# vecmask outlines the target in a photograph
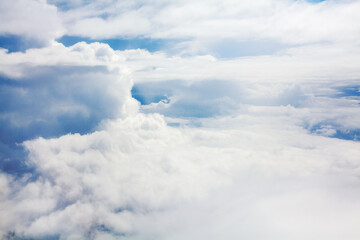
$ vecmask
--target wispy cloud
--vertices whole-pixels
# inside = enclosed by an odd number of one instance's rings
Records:
[[[63,21],[68,30],[67,34],[100,39],[119,37],[124,38],[131,38],[144,37],[162,39],[189,39],[188,45],[177,44],[186,48],[182,50],[189,53],[211,52],[219,44],[227,44],[224,40],[229,39],[236,45],[241,46],[242,42],[259,41],[286,45],[325,42],[337,43],[341,42],[358,43],[359,36],[358,29],[359,18],[357,13],[360,6],[358,1],[327,1],[317,4],[312,4],[306,1],[258,1],[182,1],[178,2],[166,1],[153,2],[133,1],[123,1],[109,4],[97,2],[83,5],[76,8],[65,11],[61,14]]]

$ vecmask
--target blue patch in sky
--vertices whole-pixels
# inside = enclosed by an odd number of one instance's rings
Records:
[[[108,39],[96,40],[82,37],[66,35],[56,40],[59,42],[68,47],[82,41],[88,43],[99,42],[108,44],[111,48],[115,50],[138,49],[145,49],[151,52],[158,51],[163,49],[170,44],[177,41],[173,40],[156,39],[144,38],[139,38],[127,39],[123,38],[115,39]]]
[[[55,5],[59,10],[63,11],[67,11],[74,8],[74,6],[75,5],[71,4],[71,1],[65,2],[67,1],[59,2],[51,0],[48,0],[49,3]]]
[[[79,7],[83,7],[91,3],[96,1],[92,0],[88,0],[72,1],[65,0],[61,1],[55,0],[47,0],[48,3],[54,5],[59,9],[62,11],[66,11],[78,8]]]
[[[138,85],[136,84],[132,89],[131,91],[132,97],[139,101],[142,105],[148,105],[152,103],[157,103],[161,101],[169,101],[167,93],[168,94],[170,94],[169,90],[164,89],[160,88],[160,89],[155,88],[155,89],[148,88],[148,90],[145,89],[143,85]]]
[[[354,86],[349,86],[339,87],[335,89],[339,92],[333,97],[353,97],[360,98],[360,86],[356,86],[356,85]]]
[[[335,133],[332,137],[346,140],[359,141],[360,141],[360,129],[355,129],[353,130],[336,130],[336,135]]]
[[[21,36],[9,34],[5,34],[7,35],[0,35],[0,48],[5,48],[6,50],[7,48],[9,53],[14,52],[19,52],[19,51],[23,52],[28,49],[33,48],[38,48],[44,46],[40,42],[33,39],[26,38]]]
[[[345,129],[335,124],[333,124],[326,122],[321,122],[323,123],[316,124],[312,126],[307,126],[307,127],[311,133],[319,135],[323,135],[328,137],[354,141],[360,141],[360,129]],[[333,130],[333,133],[328,135],[324,134],[322,134],[323,132],[322,130],[327,128]]]

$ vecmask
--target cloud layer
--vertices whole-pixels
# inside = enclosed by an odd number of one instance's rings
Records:
[[[211,54],[221,56],[241,56],[252,48],[251,54],[266,54],[288,47],[302,45],[322,43],[358,45],[359,34],[358,29],[360,20],[357,13],[360,7],[360,2],[355,0],[339,1],[322,1],[318,3],[314,3],[307,1],[277,0],[265,1],[261,0],[240,2],[231,0],[221,1],[216,0],[208,1],[129,1],[69,1],[53,0],[45,1],[33,0],[29,1],[17,0],[9,4],[4,1],[0,5],[1,17],[0,34],[13,34],[48,44],[53,40],[65,35],[70,36],[77,36],[94,39],[138,39],[144,38],[153,39],[174,39],[179,40],[166,47],[165,51],[181,54]],[[228,49],[229,43],[233,52]]]
[[[157,38],[194,38],[215,40],[227,38],[242,40],[271,39],[286,43],[303,43],[329,41],[357,40],[354,35],[358,20],[357,10],[359,6],[359,1],[327,1],[315,4],[304,1],[264,1],[260,0],[252,1],[227,1],[181,1],[177,2],[169,1],[117,1],[109,3],[104,2],[84,3],[75,8],[66,10],[62,13],[62,17],[68,25],[69,34],[74,35],[86,36],[98,39],[116,37],[129,37],[143,36]],[[221,35],[216,31],[221,29]],[[54,4],[60,4],[59,0]]]
[[[360,233],[354,230],[359,216],[358,196],[359,142],[343,140],[337,132],[354,131],[351,140],[358,140],[355,133],[360,127],[358,112],[358,86],[355,81],[329,79],[319,82],[290,78],[271,82],[254,79],[241,80],[235,76],[227,81],[206,81],[217,76],[214,72],[206,77],[188,76],[186,71],[178,75],[185,80],[166,81],[171,64],[182,62],[183,69],[191,70],[215,62],[235,71],[231,66],[244,60],[220,60],[210,57],[169,57],[160,53],[152,54],[143,50],[114,51],[105,44],[96,43],[90,44],[80,43],[68,48],[56,43],[46,48],[29,50],[24,53],[2,53],[1,58],[9,60],[0,65],[4,74],[2,89],[11,106],[3,105],[2,118],[10,137],[16,127],[22,132],[21,138],[27,154],[20,155],[20,162],[31,169],[20,174],[1,173],[1,215],[0,228],[2,237],[73,239],[142,239],[149,237],[160,239],[182,239],[195,237],[199,239],[217,239],[221,236],[231,239],[250,238],[286,239],[295,238],[337,239],[345,234],[350,239],[357,239]],[[136,87],[146,89],[143,96],[153,91],[167,94],[168,101],[141,106],[131,97],[132,77],[129,71],[134,74]],[[159,74],[150,65],[165,65],[163,74]],[[33,130],[37,123],[40,129],[28,135],[25,130]],[[5,144],[14,143],[13,139],[8,138]],[[150,81],[157,76],[162,76],[155,82]],[[263,57],[254,57],[254,61],[258,61]],[[146,72],[149,78],[141,78]],[[165,116],[152,113],[160,112]]]
[[[318,240],[359,239],[358,224],[360,220],[359,190],[360,162],[360,94],[359,1],[265,1],[261,0],[251,1],[110,1],[16,0],[10,3],[0,0],[0,45],[9,47],[0,50],[0,239],[158,239],[162,240],[191,239],[205,240],[226,239],[314,239]],[[115,50],[103,42],[112,41],[133,42],[146,47],[152,40],[160,45],[157,52],[144,49]],[[81,41],[71,46],[60,44],[62,35]],[[18,39],[23,46],[11,49],[11,39]]]
[[[179,239],[196,236],[200,239],[216,239],[222,235],[230,239],[245,237],[279,239],[293,238],[298,239],[316,236],[317,239],[336,239],[345,234],[350,239],[356,239],[360,233],[355,231],[360,209],[358,204],[359,142],[346,141],[308,134],[305,130],[294,125],[289,117],[280,114],[259,118],[255,113],[207,121],[202,129],[188,128],[179,129],[166,126],[164,119],[158,115],[139,115],[121,120],[103,122],[101,130],[85,135],[68,135],[55,139],[37,139],[23,143],[29,153],[29,164],[33,164],[40,177],[35,180],[12,180],[10,176],[2,175],[2,216],[12,216],[1,221],[2,234],[12,230],[19,236],[35,237],[58,236],[65,239],[78,238],[89,238],[102,239],[106,235],[121,239],[141,239],[145,237],[156,237],[160,239]]]

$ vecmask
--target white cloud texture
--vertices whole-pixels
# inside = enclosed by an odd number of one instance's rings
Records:
[[[1,212],[0,231],[3,238],[13,236],[32,238],[58,237],[62,239],[142,239],[150,237],[160,239],[218,239],[222,237],[229,239],[249,238],[266,239],[336,239],[345,235],[350,239],[357,239],[360,234],[356,229],[360,208],[358,204],[359,142],[326,137],[339,129],[360,129],[357,98],[331,98],[341,86],[351,86],[352,82],[327,79],[327,84],[281,78],[273,83],[254,80],[240,81],[233,77],[230,82],[220,81],[207,83],[206,78],[185,76],[191,69],[215,62],[230,67],[233,62],[206,57],[171,58],[159,53],[153,54],[143,50],[114,51],[105,44],[78,44],[68,48],[56,43],[46,48],[29,50],[24,53],[2,53],[3,63],[1,67],[14,83],[25,82],[35,86],[31,79],[43,78],[42,92],[50,91],[33,106],[31,117],[57,116],[61,111],[48,111],[64,104],[63,112],[78,111],[76,106],[88,107],[88,111],[111,112],[113,120],[104,119],[94,132],[86,134],[68,134],[57,138],[28,140],[23,145],[28,152],[27,164],[35,169],[33,173],[18,178],[2,173],[0,178],[1,190],[0,198]],[[174,97],[186,108],[203,104],[217,105],[220,113],[227,107],[226,101],[233,101],[236,107],[230,110],[231,116],[221,115],[215,118],[194,119],[195,125],[186,123],[192,119],[172,119],[156,114],[138,114],[138,106],[130,94],[132,83],[129,68],[137,79],[145,72],[149,75],[156,73],[151,64],[166,66],[172,61],[187,70],[182,74],[184,86],[178,86],[172,81],[156,83],[160,86],[177,87]],[[182,128],[169,127],[166,122],[181,122]],[[178,111],[172,100],[168,104],[169,113]],[[43,112],[40,103],[47,101],[50,105]],[[89,92],[88,99],[75,98],[85,92]],[[99,96],[107,97],[98,105],[89,103],[100,100]],[[321,124],[315,132],[311,133],[309,127]],[[13,117],[13,124],[26,118]],[[284,106],[293,100],[298,106]],[[154,75],[137,83],[149,82]],[[158,81],[164,81],[168,76],[164,74]],[[38,92],[30,88],[28,94]],[[228,98],[221,98],[221,94],[227,94]],[[184,104],[182,99],[192,100]]]
[[[173,47],[180,53],[211,53],[214,49],[227,44],[226,40],[231,40],[236,45],[241,45],[251,41],[261,41],[265,44],[277,43],[282,44],[286,47],[296,45],[320,43],[340,43],[354,46],[359,44],[359,14],[360,2],[356,0],[339,1],[331,0],[314,4],[307,1],[276,0],[266,1],[261,0],[249,1],[216,0],[208,1],[105,1],[43,1],[35,0],[27,1],[17,0],[12,2],[2,1],[0,9],[1,15],[0,33],[20,35],[47,42],[63,35],[80,36],[94,39],[129,38],[176,39],[180,40],[178,45]]]
[[[32,39],[40,40],[44,44],[48,44],[49,41],[62,35],[64,31],[62,26],[62,22],[58,15],[57,7],[48,4],[43,0],[15,0],[13,1],[0,1],[0,34],[9,34],[20,35]]]
[[[0,239],[162,239],[166,240],[187,239],[209,240],[222,239],[312,239],[317,240],[360,239],[358,224],[360,220],[359,189],[360,160],[359,131],[360,127],[359,96],[359,1],[326,1],[316,4],[305,1],[94,1],[16,1],[12,3],[0,2],[0,33],[19,35],[48,42],[46,47],[11,53],[0,48],[0,93],[3,100],[0,104],[1,137],[0,147],[10,150],[19,143],[26,151],[26,156],[20,160],[31,169],[21,174],[0,173]],[[87,44],[83,41],[68,48],[53,40],[64,34],[100,39],[109,38],[138,38],[181,39],[173,49],[153,53],[140,49],[117,51],[102,43]],[[275,43],[283,45],[274,52],[224,59],[207,54],[227,43],[246,44],[252,41],[259,43]],[[141,106],[130,94],[134,85],[146,89],[145,95],[151,93],[166,100]],[[1,156],[1,161],[12,161],[8,155]]]
[[[298,44],[322,42],[354,42],[358,43],[359,35],[358,29],[360,20],[358,14],[360,6],[359,1],[326,1],[316,4],[305,1],[293,1],[287,0],[265,1],[261,0],[251,1],[234,1],[230,0],[222,1],[132,1],[96,2],[80,6],[62,13],[62,17],[70,35],[78,35],[98,39],[120,37],[147,37],[154,38],[197,39],[206,44],[223,39],[236,39],[240,41],[265,39],[278,41],[287,44]]]
[[[243,238],[294,239],[312,238],[321,239],[337,239],[345,234],[349,239],[357,239],[360,234],[356,229],[360,208],[357,200],[359,196],[359,143],[308,134],[305,130],[293,124],[291,118],[278,114],[260,118],[252,113],[235,117],[208,121],[203,128],[169,128],[160,115],[143,115],[104,122],[98,131],[85,135],[68,135],[55,139],[37,139],[23,143],[29,152],[29,163],[35,166],[40,178],[34,181],[14,180],[2,175],[2,191],[1,216],[12,216],[1,220],[1,227],[4,235],[8,231],[15,231],[19,236],[38,237],[57,235],[65,239],[93,237],[101,240],[104,234],[120,239],[142,239],[146,237],[155,237],[159,239],[179,239],[195,237],[199,239],[217,239],[221,236],[231,239]],[[220,127],[227,126],[227,130]]]
[[[40,49],[30,49],[25,53],[18,52],[10,54],[0,48],[0,72],[12,77],[22,77],[27,66],[39,65],[46,66],[60,65],[65,66],[69,65],[86,66],[103,66],[111,70],[120,66],[127,69],[133,73],[134,82],[150,82],[170,80],[189,80],[193,81],[204,80],[223,80],[261,82],[308,82],[321,80],[326,81],[340,81],[357,80],[360,76],[360,71],[357,64],[360,60],[360,48],[349,45],[323,44],[290,48],[273,55],[240,57],[232,59],[218,59],[210,55],[200,56],[169,56],[161,52],[151,53],[145,50],[137,49],[121,51],[115,51],[106,44],[98,43],[87,44],[82,42],[70,47],[66,47],[54,41],[53,45]]]

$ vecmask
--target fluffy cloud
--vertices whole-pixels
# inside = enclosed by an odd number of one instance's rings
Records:
[[[9,54],[2,50],[1,57],[1,71],[2,71],[0,92],[2,101],[0,105],[1,111],[0,116],[1,128],[0,147],[1,151],[0,158],[1,169],[15,173],[22,173],[27,167],[22,164],[25,154],[18,144],[26,140],[40,136],[47,137],[59,136],[70,132],[75,133],[86,133],[93,130],[103,119],[120,117],[135,113],[138,109],[138,103],[131,98],[132,79],[127,68],[123,65],[112,66],[106,63],[115,59],[114,51],[108,46],[103,44],[95,44],[89,45],[82,43],[71,48],[67,48],[58,43],[48,48],[29,50],[25,53],[15,53]]]
[[[66,47],[61,44],[53,41],[49,46],[39,49],[30,49],[25,52],[21,52],[7,53],[6,49],[0,49],[0,57],[1,61],[0,68],[1,73],[12,78],[20,78],[26,76],[30,73],[29,69],[33,67],[44,66],[54,66],[58,67],[69,66],[90,66],[88,67],[100,66],[104,67],[110,71],[120,67],[125,68],[125,66],[120,66],[118,65],[124,62],[125,58],[119,54],[118,54],[106,44],[98,43],[86,44],[85,42],[81,42],[71,47]],[[124,74],[126,72],[124,68],[123,70]]]
[[[169,128],[161,115],[141,115],[104,122],[98,131],[85,135],[68,135],[55,139],[45,139],[41,138],[23,143],[29,152],[29,163],[34,165],[39,176],[36,180],[14,180],[2,175],[2,216],[12,216],[1,221],[2,233],[14,232],[19,236],[34,237],[57,236],[61,238],[89,238],[102,239],[106,234],[121,239],[141,239],[145,237],[156,237],[160,239],[178,239],[194,237],[201,239],[217,239],[220,235],[232,239],[244,237],[267,237],[271,239],[304,238],[316,236],[317,239],[335,239],[344,234],[350,239],[356,239],[360,233],[354,227],[359,220],[358,192],[359,160],[359,143],[311,135],[303,129],[295,125],[291,117],[277,113],[259,118],[256,114],[250,112],[236,117],[204,121],[204,128]]]
[[[59,28],[57,10],[68,34],[94,38],[129,37],[172,38],[187,38],[177,46],[184,53],[202,53],[229,41],[268,41],[293,46],[273,54],[231,59],[219,59],[212,56],[169,56],[163,52],[151,53],[145,50],[115,51],[105,44],[84,42],[68,47],[54,41],[44,48],[12,53],[0,48],[1,98],[6,100],[1,104],[1,163],[17,157],[22,165],[31,169],[18,175],[0,172],[0,236],[6,238],[114,239],[239,239],[243,238],[274,239],[358,239],[359,205],[359,141],[345,141],[344,133],[351,140],[356,140],[360,125],[358,83],[359,73],[358,22],[358,1],[311,3],[303,1],[263,1],[153,2],[120,1],[110,6],[108,1],[86,2],[48,1],[58,6],[58,10],[43,1],[15,1],[25,17],[36,7],[37,17],[28,28],[17,28],[25,20],[14,18],[14,9],[1,16],[14,26],[0,32],[48,39],[57,38]],[[136,87],[146,89],[139,97],[153,91],[156,98],[159,90],[169,100],[140,107],[130,95],[133,77]],[[24,141],[25,154],[15,154],[11,148]],[[35,21],[49,24],[44,30],[34,29]],[[2,2],[3,9],[12,7]]]
[[[12,105],[6,108],[2,118],[9,118],[16,125],[26,125],[38,118],[40,122],[50,116],[63,113],[76,114],[87,116],[94,114],[117,117],[126,115],[136,110],[136,106],[131,110],[130,104],[125,103],[131,99],[130,90],[133,83],[128,69],[125,64],[120,65],[125,59],[121,56],[116,54],[108,45],[96,43],[89,45],[84,43],[80,43],[68,49],[60,44],[56,43],[48,48],[29,50],[25,53],[13,53],[9,54],[3,51],[1,55],[2,63],[0,68],[3,74],[2,79],[2,92]],[[28,115],[20,117],[15,112]],[[25,102],[27,98],[30,102]]]
[[[207,117],[230,114],[242,109],[244,105],[289,105],[311,108],[309,112],[303,116],[305,126],[320,134],[332,134],[336,131],[344,132],[348,131],[351,136],[360,125],[350,117],[356,113],[356,99],[344,99],[334,95],[345,86],[357,86],[355,81],[349,81],[359,77],[357,50],[343,46],[326,46],[293,48],[275,56],[246,57],[229,60],[217,59],[211,56],[191,57],[170,57],[162,53],[150,53],[144,50],[115,51],[105,44],[97,43],[87,44],[82,42],[70,47],[66,47],[56,42],[45,48],[28,50],[24,53],[8,53],[4,50],[0,52],[0,68],[3,74],[1,92],[4,102],[1,113],[2,129],[5,134],[1,138],[2,159],[22,159],[24,155],[12,150],[19,148],[16,143],[38,136],[50,137],[73,132],[85,133],[93,130],[102,119],[124,116],[137,111],[137,103],[129,96],[133,77],[136,88],[143,89],[140,93],[145,97],[153,91],[160,91],[160,97],[168,96],[170,101],[141,107],[144,112],[157,112],[170,117]],[[7,166],[13,164],[6,160],[1,163]],[[322,79],[322,83],[315,83],[313,79]],[[322,117],[314,119],[315,114]]]
[[[0,34],[8,34],[19,35],[29,39],[34,39],[41,42],[43,44],[47,44],[53,39],[62,35],[64,31],[61,20],[58,16],[56,7],[52,5],[47,4],[46,1],[40,0],[17,0],[13,1],[0,1]]]

